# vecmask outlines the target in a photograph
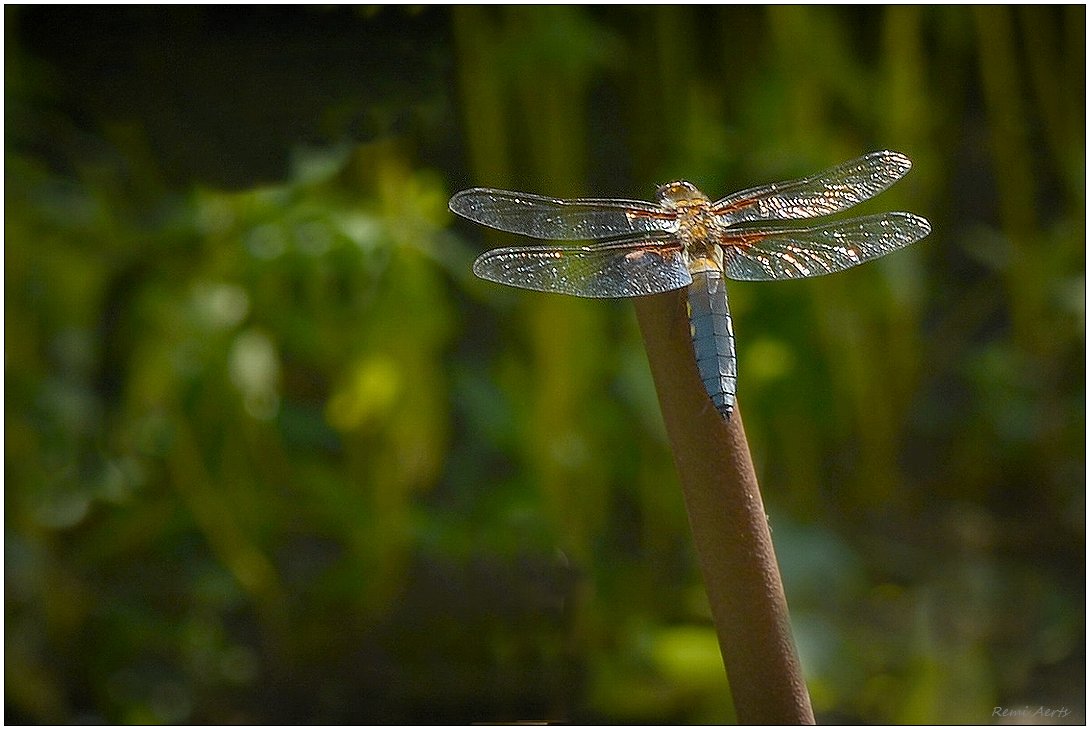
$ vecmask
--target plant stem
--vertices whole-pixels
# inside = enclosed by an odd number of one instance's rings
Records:
[[[784,591],[739,409],[735,410],[729,423],[724,422],[706,393],[697,373],[690,337],[684,289],[633,300],[683,491],[686,507],[739,722],[743,724],[814,724],[814,717],[792,637]]]

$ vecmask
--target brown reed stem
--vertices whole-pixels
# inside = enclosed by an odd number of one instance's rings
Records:
[[[709,399],[697,374],[690,338],[684,289],[634,300],[663,416],[683,490],[686,507],[739,722],[743,724],[814,724],[814,717],[791,632],[786,601],[768,525],[739,410],[735,410],[730,422],[725,424]]]

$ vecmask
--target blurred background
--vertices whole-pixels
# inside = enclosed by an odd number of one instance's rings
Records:
[[[445,204],[453,191],[482,184],[563,196],[650,198],[657,184],[684,176],[715,198],[752,185],[806,175],[875,149],[899,149],[916,163],[908,177],[862,211],[904,209],[929,217],[935,232],[908,250],[830,278],[731,286],[740,368],[739,396],[779,555],[798,646],[819,722],[992,723],[994,707],[1068,709],[1052,721],[1085,723],[1085,7],[244,7],[5,7],[5,721],[27,723],[387,723],[505,721],[724,723],[735,718],[632,305],[515,291],[474,279],[469,266],[479,251],[514,240],[453,219]]]

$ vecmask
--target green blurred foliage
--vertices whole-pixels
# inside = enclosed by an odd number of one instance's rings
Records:
[[[916,162],[911,175],[868,207],[926,214],[935,232],[910,250],[832,278],[731,287],[740,358],[740,400],[769,510],[803,664],[819,720],[879,723],[988,723],[994,706],[1065,706],[1085,721],[1085,11],[1084,7],[669,7],[627,8],[6,8],[5,285],[5,704],[8,722],[192,723],[561,721],[605,722],[726,722],[734,715],[640,338],[628,302],[590,302],[503,289],[471,278],[473,255],[507,238],[453,222],[445,203],[454,190],[480,184],[562,195],[645,197],[665,179],[688,178],[713,195],[818,170],[876,148],[900,149]]]

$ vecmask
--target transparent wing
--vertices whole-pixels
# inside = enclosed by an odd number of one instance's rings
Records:
[[[520,288],[592,298],[628,297],[659,293],[687,286],[692,280],[679,247],[641,237],[636,239],[580,247],[572,246],[540,246],[494,249],[483,254],[474,262],[473,270],[480,278]]]
[[[807,178],[771,184],[742,191],[717,201],[712,207],[723,225],[734,225],[747,221],[805,219],[839,212],[880,193],[906,174],[911,167],[911,161],[903,154],[886,150],[868,154]]]
[[[913,214],[901,212],[888,212],[802,229],[741,229],[729,232],[720,238],[724,256],[724,273],[733,280],[776,280],[818,276],[846,269],[904,247],[927,236],[931,229],[928,220]]]
[[[676,229],[676,213],[651,203],[639,201],[586,199],[564,200],[524,193],[483,188],[475,188],[457,193],[450,200],[449,207],[455,213],[475,222],[504,231],[549,240],[597,240],[640,233],[671,231]]]

